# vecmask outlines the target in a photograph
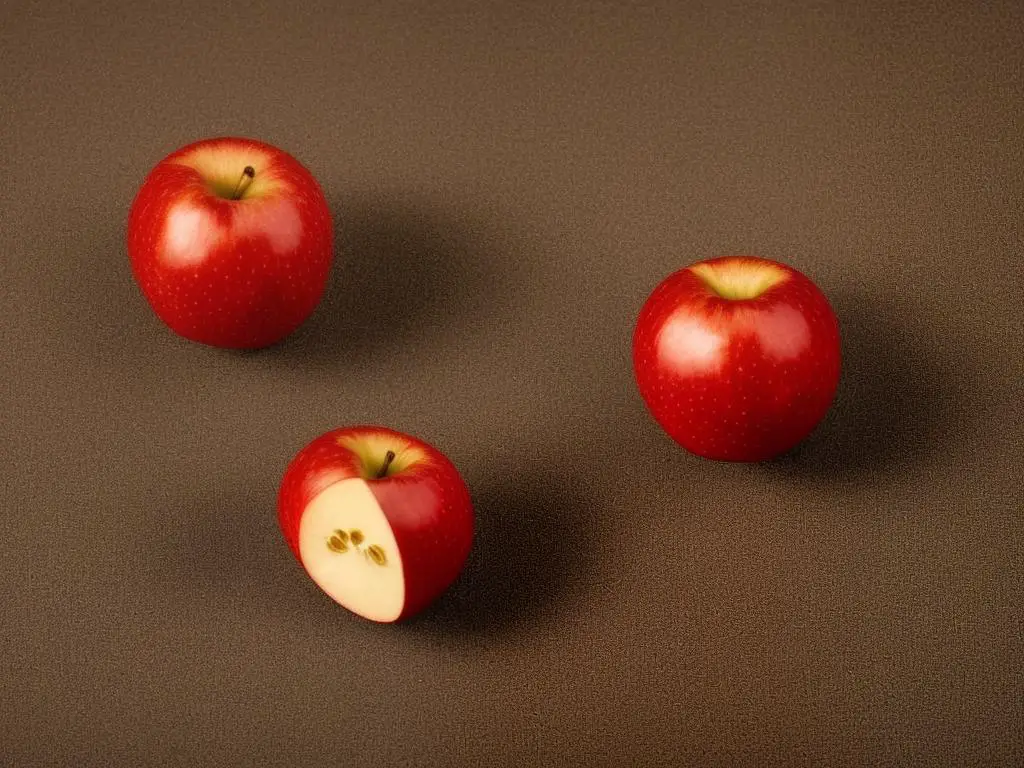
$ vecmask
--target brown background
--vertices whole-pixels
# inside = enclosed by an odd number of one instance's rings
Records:
[[[615,3],[465,2],[174,2],[130,4],[7,1],[0,16],[2,395],[3,514],[0,518],[0,764],[14,766],[936,765],[1024,763],[1022,496],[1022,208],[1024,189],[1024,7],[1018,2]],[[129,276],[122,233],[128,204],[149,167],[181,144],[218,133],[256,136],[295,153],[323,183],[338,223],[339,253],[330,292],[312,320],[282,346],[256,354],[229,354],[177,340],[155,320]],[[643,298],[665,274],[701,257],[738,251],[780,258],[809,273],[834,302],[844,332],[845,374],[834,410],[801,451],[765,466],[709,464],[677,450],[647,417],[632,382],[627,345]],[[435,442],[462,470],[476,501],[479,535],[464,578],[431,612],[404,626],[371,626],[332,604],[296,566],[275,525],[275,491],[287,459],[325,429],[356,422],[380,422]]]

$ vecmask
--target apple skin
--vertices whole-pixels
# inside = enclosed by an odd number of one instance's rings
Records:
[[[333,257],[333,224],[326,198],[312,174],[289,153],[258,140],[229,136],[200,140],[172,152],[150,171],[131,204],[127,222],[127,248],[132,274],[152,310],[164,324],[181,337],[210,346],[232,349],[255,349],[269,346],[285,338],[307,319],[322,299]],[[248,165],[255,173],[240,199],[229,199]]]
[[[787,452],[808,436],[832,406],[842,368],[838,321],[826,297],[808,277],[790,266],[757,256],[721,256],[692,264],[668,276],[654,289],[639,312],[633,336],[632,355],[636,385],[650,415],[672,439],[693,454],[709,459],[739,462],[761,462]],[[702,274],[722,275],[747,286],[766,275],[777,281],[754,298],[727,298],[708,285]]]
[[[304,513],[318,496],[336,483],[361,477],[368,485],[393,532],[401,557],[405,582],[405,603],[395,622],[412,617],[434,602],[460,575],[472,546],[474,531],[474,514],[470,493],[458,470],[444,454],[425,441],[383,426],[357,425],[331,430],[314,439],[296,454],[285,469],[278,495],[278,522],[286,542],[296,559],[305,568],[299,542],[299,533]],[[425,460],[397,473],[383,478],[366,478],[359,455],[343,443],[368,437],[399,446],[412,446],[423,454]]]

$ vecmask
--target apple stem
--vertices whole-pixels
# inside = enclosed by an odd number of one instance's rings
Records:
[[[394,451],[390,450],[386,453],[385,459],[383,464],[376,474],[376,478],[380,479],[386,476],[389,468],[396,455]]]
[[[243,171],[242,175],[232,195],[232,200],[236,200],[240,199],[242,195],[251,183],[255,174],[255,169],[251,166],[246,166]]]

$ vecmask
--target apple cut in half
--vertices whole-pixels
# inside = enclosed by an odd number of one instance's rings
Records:
[[[304,447],[288,465],[281,483],[278,500],[278,520],[288,546],[313,581],[334,601],[365,619],[385,623],[399,621],[420,612],[440,596],[459,576],[472,546],[474,518],[470,495],[457,469],[439,450],[417,438],[380,426],[356,426],[328,431]]]

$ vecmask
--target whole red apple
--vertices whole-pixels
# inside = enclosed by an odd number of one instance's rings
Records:
[[[841,359],[838,323],[828,300],[809,278],[792,267],[764,258],[749,256],[724,256],[697,262],[668,276],[651,294],[639,313],[632,344],[633,366],[638,389],[649,412],[670,437],[692,453],[710,459],[751,462],[769,459],[790,450],[811,432],[831,407],[838,385]]]
[[[355,426],[328,431],[304,447],[290,462],[284,474],[278,495],[278,520],[287,545],[315,583],[337,603],[366,619],[383,623],[399,621],[416,614],[440,596],[460,574],[472,546],[474,518],[470,495],[456,467],[436,448],[417,438],[380,426]]]
[[[133,275],[153,311],[172,331],[189,340],[221,348],[252,349],[272,345],[294,331],[315,309],[323,295],[333,256],[333,227],[328,205],[322,190],[310,172],[287,152],[251,138],[220,137],[194,142],[166,156],[148,174],[131,205],[127,225],[127,248]]]

